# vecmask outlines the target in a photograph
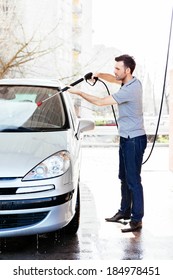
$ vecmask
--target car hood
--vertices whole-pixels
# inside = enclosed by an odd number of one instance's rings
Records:
[[[44,159],[61,150],[68,150],[69,146],[68,133],[67,131],[62,131],[58,132],[52,132],[44,133],[46,132],[26,133],[20,133],[22,132],[14,133],[0,133],[0,178],[9,177],[23,177],[27,173],[34,167],[39,163],[43,161]]]

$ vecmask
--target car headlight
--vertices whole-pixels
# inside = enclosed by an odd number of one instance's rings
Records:
[[[70,156],[68,152],[66,151],[62,151],[53,155],[37,165],[28,173],[24,176],[23,181],[38,180],[51,178],[59,176],[63,174],[69,169],[70,165]]]

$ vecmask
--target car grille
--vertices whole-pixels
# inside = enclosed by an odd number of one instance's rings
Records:
[[[0,229],[13,228],[17,227],[21,227],[35,224],[40,222],[46,217],[49,212],[47,211],[45,212],[38,212],[34,213],[20,214],[0,215]]]
[[[18,188],[0,188],[0,195],[9,195],[16,194],[16,192]]]
[[[0,209],[1,211],[8,210],[15,210],[41,208],[57,206],[65,203],[71,200],[73,196],[74,192],[74,190],[73,190],[69,192],[58,196],[51,197],[47,197],[32,199],[28,199],[10,200],[0,200]]]

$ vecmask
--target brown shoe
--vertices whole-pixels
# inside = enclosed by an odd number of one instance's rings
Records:
[[[133,221],[130,221],[129,223],[130,227],[129,228],[125,228],[121,230],[123,233],[129,232],[133,232],[138,231],[142,229],[142,221],[137,222]]]
[[[116,222],[122,219],[126,220],[130,219],[130,216],[125,215],[121,212],[117,212],[113,217],[109,218],[105,218],[106,221],[111,222]]]

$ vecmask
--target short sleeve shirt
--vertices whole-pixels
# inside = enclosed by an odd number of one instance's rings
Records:
[[[116,93],[112,94],[113,99],[114,98],[118,105],[118,109],[119,115],[118,119],[119,131],[119,135],[125,138],[129,138],[127,137],[133,138],[138,136],[145,135],[144,123],[143,118],[142,97],[142,84],[137,78],[133,77],[134,78],[127,83],[121,86],[121,88]]]

